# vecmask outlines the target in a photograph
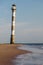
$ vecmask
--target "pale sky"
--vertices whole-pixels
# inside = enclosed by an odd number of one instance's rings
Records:
[[[25,42],[23,43],[43,43],[43,0],[0,0],[0,43],[9,43],[10,42],[11,28],[11,24],[12,20],[11,22],[12,14],[11,16],[12,12],[11,10],[12,4],[16,4],[16,9],[17,7],[16,14],[16,27],[15,38],[15,42],[21,43]]]

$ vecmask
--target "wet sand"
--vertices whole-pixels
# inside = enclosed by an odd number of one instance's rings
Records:
[[[21,46],[21,44],[1,44],[0,47],[0,65],[13,65],[12,61],[13,57],[15,59],[17,55],[28,53],[31,53],[31,51],[20,50],[16,48],[19,46]]]

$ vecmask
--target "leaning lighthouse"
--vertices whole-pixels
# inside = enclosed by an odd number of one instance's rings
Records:
[[[11,29],[11,37],[10,44],[14,44],[15,40],[15,24],[16,12],[16,5],[14,3],[12,6],[12,18]]]

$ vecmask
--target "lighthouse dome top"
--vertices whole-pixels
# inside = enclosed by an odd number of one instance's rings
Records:
[[[13,7],[11,8],[16,10],[16,5],[14,3],[12,6]]]
[[[12,6],[16,6],[14,3]]]

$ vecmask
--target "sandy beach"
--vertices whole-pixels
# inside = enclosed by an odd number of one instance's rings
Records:
[[[0,65],[13,65],[13,63],[11,62],[13,58],[15,59],[17,55],[28,53],[31,53],[31,51],[20,50],[16,48],[19,46],[21,46],[21,44],[0,44]]]

